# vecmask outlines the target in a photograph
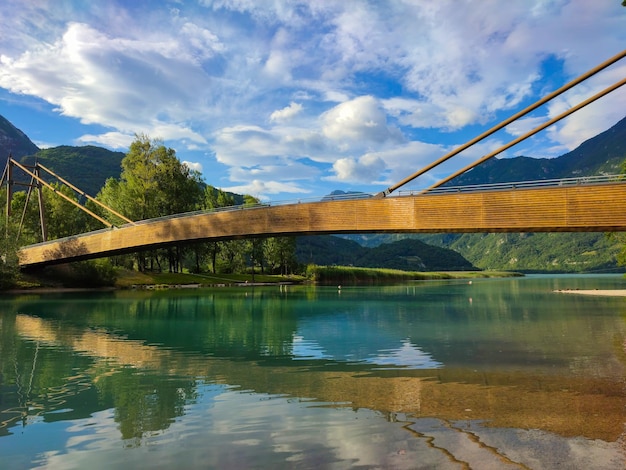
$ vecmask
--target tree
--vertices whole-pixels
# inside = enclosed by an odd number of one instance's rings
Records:
[[[208,185],[204,191],[203,209],[208,210],[215,210],[219,208],[231,206],[235,204],[234,197],[231,195],[223,191],[212,186]],[[204,255],[209,257],[211,266],[211,272],[215,274],[217,271],[217,261],[223,246],[227,242],[207,242],[199,255]]]
[[[295,254],[296,242],[294,237],[271,237],[266,239],[265,239],[263,252],[264,254],[264,258],[267,262],[271,272],[279,272],[282,274],[288,274],[289,271],[293,271],[297,266],[297,262]]]
[[[61,238],[78,234],[97,229],[102,227],[102,223],[93,218],[88,214],[59,195],[61,193],[73,200],[78,202],[75,192],[68,187],[58,183],[52,183],[55,192],[47,188],[43,188],[45,215],[48,234],[48,239],[54,239]]]
[[[144,135],[138,135],[131,145],[128,153],[122,161],[122,171],[119,180],[109,179],[97,197],[100,201],[135,221],[158,217],[192,210],[196,208],[202,197],[201,180],[200,174],[179,161],[173,149],[167,148],[158,140],[152,140]]]
[[[13,233],[9,233],[9,237],[3,232],[0,236],[0,290],[9,288],[14,286],[19,274],[18,255],[18,244],[15,240]]]
[[[153,140],[144,135],[137,135],[126,156],[121,162],[122,170],[119,180],[109,178],[97,198],[103,203],[132,220],[136,221],[195,210],[201,205],[203,197],[201,175],[196,171],[192,170],[178,159],[174,150],[166,147],[158,140]],[[169,263],[169,271],[177,271],[181,268],[182,251],[179,247],[165,250],[165,256]],[[158,251],[148,263],[144,255],[138,255],[137,260],[141,271],[156,262],[160,266]],[[103,214],[113,223],[118,224],[123,223],[119,218],[109,214]]]
[[[620,252],[617,256],[617,262],[619,265],[626,266],[626,237],[623,233],[619,233],[613,232],[606,235],[611,239],[616,240],[621,243],[622,247]],[[620,179],[626,179],[626,157],[622,164],[621,170],[621,174]],[[626,6],[626,0],[624,0],[623,6]]]

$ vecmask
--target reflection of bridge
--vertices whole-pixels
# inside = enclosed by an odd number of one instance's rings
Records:
[[[491,426],[506,428],[529,428],[553,432],[563,436],[580,436],[612,442],[616,441],[623,431],[624,397],[614,389],[620,384],[611,371],[611,360],[604,361],[602,370],[582,373],[582,378],[552,371],[544,374],[520,369],[505,372],[492,363],[484,370],[476,371],[475,356],[468,363],[436,369],[402,369],[391,374],[381,370],[375,371],[356,364],[325,370],[314,365],[302,366],[296,361],[277,363],[275,357],[263,355],[264,361],[232,359],[215,353],[200,353],[188,347],[183,350],[168,344],[146,338],[131,340],[122,335],[123,328],[114,327],[120,334],[112,334],[109,327],[92,327],[99,323],[86,311],[87,317],[83,325],[64,324],[63,328],[54,320],[22,314],[15,316],[15,330],[21,338],[47,347],[58,348],[65,354],[79,354],[93,359],[94,367],[84,371],[94,383],[120,371],[121,365],[154,371],[162,376],[163,383],[175,377],[193,377],[253,391],[281,396],[306,397],[321,401],[381,411],[410,413],[417,417],[440,417],[452,421],[469,419],[466,404],[471,403],[471,416],[478,420],[489,415]],[[160,395],[159,405],[172,398]],[[320,360],[327,365],[336,358]],[[527,337],[539,338],[538,332]],[[623,332],[615,331],[621,339]],[[69,390],[67,385],[58,390]]]
[[[191,213],[132,223],[123,226],[25,247],[20,252],[20,264],[24,267],[108,256],[186,242],[212,241],[248,237],[343,233],[406,232],[512,232],[567,231],[626,231],[626,186],[617,177],[592,178],[584,182],[578,179],[526,184],[464,188],[436,190],[459,175],[552,125],[576,111],[626,84],[625,78],[453,174],[422,193],[389,197],[390,193],[487,137],[626,56],[625,50],[572,81],[376,196],[289,204],[240,207],[235,210]],[[45,184],[36,171],[30,175],[41,184]]]

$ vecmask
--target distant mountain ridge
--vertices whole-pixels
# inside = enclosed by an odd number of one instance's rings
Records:
[[[446,186],[456,186],[553,179],[595,175],[620,174],[626,155],[626,117],[609,129],[582,143],[574,150],[555,158],[533,158],[522,156],[501,159],[493,158],[449,182]]]
[[[125,155],[121,152],[115,152],[98,146],[60,146],[41,150],[34,154],[23,157],[18,160],[22,163],[32,165],[37,161],[44,166],[68,181],[89,195],[95,197],[109,177],[119,178],[121,171],[121,162]]]
[[[3,170],[7,160],[10,155],[17,160],[24,156],[36,153],[39,149],[27,136],[4,117],[0,115],[0,162],[1,163]]]
[[[305,264],[330,265],[344,265],[362,267],[396,269],[407,271],[468,271],[476,269],[470,262],[454,250],[430,245],[416,239],[405,239],[371,248],[364,247],[353,241],[335,236],[306,236],[298,237],[297,241],[296,256],[299,262]]]

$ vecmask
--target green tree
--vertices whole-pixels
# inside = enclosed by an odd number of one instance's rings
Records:
[[[295,254],[296,248],[296,241],[294,237],[270,237],[265,239],[263,251],[265,259],[271,272],[276,273],[287,274],[294,271],[297,266],[297,262]]]
[[[204,191],[204,198],[202,208],[206,210],[214,210],[225,207],[233,206],[235,201],[233,196],[223,191],[212,186],[208,185]],[[201,250],[198,246],[198,256],[206,257],[210,260],[211,272],[215,274],[217,271],[217,262],[223,247],[226,242],[207,242]],[[228,259],[228,255],[224,258]]]
[[[99,200],[132,220],[143,220],[192,210],[197,207],[202,195],[200,174],[179,161],[173,149],[167,148],[158,140],[152,140],[144,135],[138,135],[131,145],[128,153],[122,161],[122,169],[120,180],[108,179],[98,197]]]
[[[63,194],[78,203],[79,202],[75,192],[66,186],[58,183],[52,183],[53,191],[47,188],[43,189],[46,224],[48,232],[48,239],[55,239],[74,235],[104,227],[101,223],[82,210],[59,195],[59,193]]]
[[[166,147],[158,140],[153,140],[144,135],[137,135],[122,163],[122,171],[119,180],[109,178],[98,195],[98,200],[132,220],[136,221],[195,210],[202,204],[202,181],[199,173],[192,170],[178,159],[174,150]],[[183,249],[177,247],[151,253],[149,261],[144,254],[137,254],[138,267],[143,270],[155,263],[160,266],[160,256],[168,261],[170,271],[178,271],[182,265]],[[113,215],[105,215],[112,223],[121,224],[121,220]]]
[[[615,240],[619,242],[622,247],[620,251],[617,256],[617,262],[619,265],[626,266],[626,234],[619,232],[608,233],[607,235],[609,239]],[[621,179],[626,178],[626,157],[622,163],[621,172]],[[626,0],[624,0],[623,6],[626,6]]]
[[[14,286],[18,278],[19,273],[18,256],[18,251],[19,247],[11,232],[8,237],[4,232],[0,237],[0,290],[10,288]]]

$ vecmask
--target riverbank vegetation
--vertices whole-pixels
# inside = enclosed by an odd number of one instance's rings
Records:
[[[84,262],[50,267],[33,273],[21,273],[13,278],[13,282],[5,284],[0,290],[58,289],[71,288],[92,288],[143,289],[207,287],[221,287],[247,285],[252,286],[288,284],[349,285],[361,285],[390,284],[402,282],[425,280],[468,279],[523,276],[519,273],[498,271],[414,272],[389,269],[364,268],[343,266],[324,266],[310,265],[302,269],[302,274],[266,274],[247,272],[226,274],[194,273],[143,272],[121,268],[114,268],[105,260],[95,262]]]
[[[418,272],[404,271],[392,269],[383,269],[337,266],[324,266],[308,265],[305,277],[315,283],[326,285],[380,284],[406,281],[425,280],[452,279],[462,279],[524,276],[520,273],[493,271],[461,271],[439,272]]]

